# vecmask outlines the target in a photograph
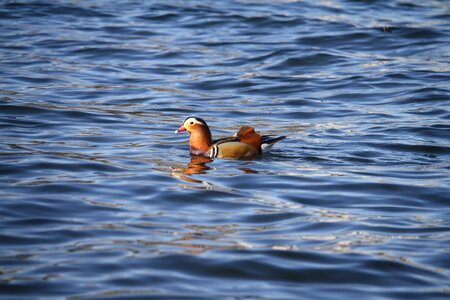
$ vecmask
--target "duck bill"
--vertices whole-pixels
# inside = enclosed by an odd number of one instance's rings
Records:
[[[177,133],[181,132],[186,131],[186,128],[183,126],[180,127],[180,128],[175,131],[175,133]]]

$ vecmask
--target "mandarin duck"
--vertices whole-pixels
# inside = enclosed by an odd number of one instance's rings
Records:
[[[242,126],[238,132],[231,137],[223,138],[213,141],[210,129],[204,120],[198,117],[187,117],[182,125],[175,133],[186,131],[190,132],[190,138],[189,142],[191,155],[206,156],[212,158],[222,158],[249,159],[259,156],[261,153],[266,152],[277,142],[283,140],[285,136],[274,137],[266,135],[263,136],[256,132],[253,127],[247,126]]]

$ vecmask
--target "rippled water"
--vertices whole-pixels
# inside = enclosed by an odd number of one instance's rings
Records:
[[[450,7],[449,1],[337,1],[3,1],[0,5],[0,151],[1,193],[0,218],[0,296],[6,298],[95,298],[316,299],[449,298],[450,288]],[[251,161],[191,159],[188,152],[188,135],[172,134],[190,114],[206,119],[217,138],[235,132],[240,125],[251,124],[264,133],[289,136],[270,154]]]

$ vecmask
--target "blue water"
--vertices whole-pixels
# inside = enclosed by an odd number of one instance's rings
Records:
[[[450,290],[450,5],[449,1],[377,0],[283,1],[6,1],[0,2],[0,297],[6,299],[125,299],[369,299],[449,299]],[[187,116],[205,118],[216,138],[234,133],[242,125],[251,125],[263,133],[288,136],[270,154],[251,161],[192,159],[189,155],[188,134],[173,134]]]

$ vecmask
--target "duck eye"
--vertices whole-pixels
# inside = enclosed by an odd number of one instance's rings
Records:
[[[194,123],[195,122],[191,121],[190,124],[193,125]]]

